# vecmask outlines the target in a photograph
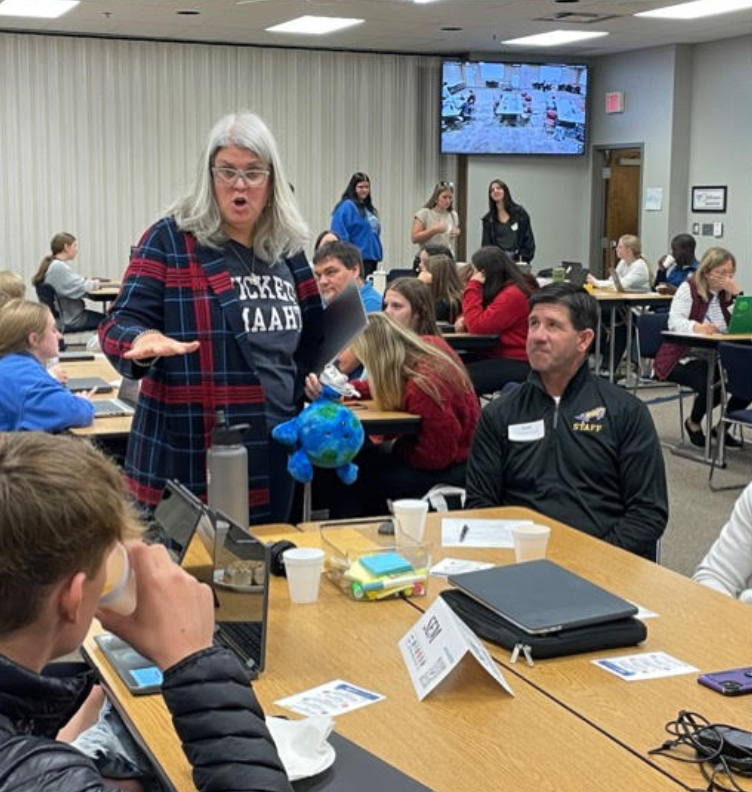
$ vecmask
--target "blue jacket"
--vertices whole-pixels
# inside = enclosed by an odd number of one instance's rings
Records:
[[[90,401],[73,394],[54,379],[30,352],[7,354],[0,359],[0,431],[38,431],[59,432],[72,427],[89,426],[94,420],[94,409]]]
[[[383,297],[373,286],[368,280],[359,288],[360,296],[364,306],[366,313],[377,312],[382,310],[383,304]]]
[[[255,368],[252,349],[244,328],[240,303],[221,250],[200,246],[193,235],[179,230],[173,218],[164,218],[147,230],[134,251],[118,297],[99,330],[102,349],[115,367],[127,377],[143,379],[125,458],[125,478],[134,498],[150,507],[158,502],[167,479],[176,479],[203,500],[207,496],[206,457],[217,409],[224,409],[228,424],[250,424],[244,443],[248,451],[250,523],[268,523],[269,509],[268,432],[265,395]],[[308,362],[321,340],[323,310],[317,284],[302,252],[281,263],[291,270],[304,325],[296,355],[300,397],[305,374],[310,370]],[[156,329],[173,339],[185,342],[199,340],[200,348],[192,354],[158,358],[150,367],[140,366],[123,357],[139,333],[146,329]]]
[[[374,233],[367,218],[361,215],[355,203],[351,199],[346,199],[336,206],[332,215],[330,227],[342,240],[350,242],[360,249],[362,257],[366,260],[381,261],[383,257],[382,244],[378,233]]]

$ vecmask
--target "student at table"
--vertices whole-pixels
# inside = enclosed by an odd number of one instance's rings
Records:
[[[422,245],[413,260],[413,270],[416,275],[425,268],[426,262],[430,256],[441,255],[449,256],[452,260],[455,260],[454,254],[450,248],[445,245],[439,244],[430,244]]]
[[[358,480],[351,486],[340,485],[330,495],[327,503],[332,517],[351,517],[387,513],[386,500],[407,497],[420,497],[437,483],[463,486],[466,460],[479,414],[478,402],[463,366],[457,357],[435,346],[428,337],[422,339],[385,314],[377,313],[369,316],[368,326],[353,344],[353,350],[367,368],[369,380],[353,382],[363,398],[375,400],[378,409],[404,411],[422,417],[417,434],[404,436],[364,448],[355,460],[359,468]]]
[[[488,201],[489,211],[482,217],[482,246],[497,246],[506,253],[512,261],[522,261],[530,263],[534,259],[536,247],[531,225],[530,217],[524,207],[514,201],[507,184],[498,179],[493,179],[489,185],[488,192]]]
[[[652,277],[649,265],[642,255],[641,244],[639,237],[632,235],[622,235],[618,241],[616,248],[616,254],[619,260],[615,269],[625,292],[651,292]],[[614,365],[618,366],[626,348],[626,328],[623,318],[619,315],[618,322],[615,326],[614,351]],[[613,276],[606,279],[598,279],[588,273],[587,282],[598,288],[612,290],[616,289]],[[602,322],[601,326],[604,333],[610,329],[611,311],[616,309],[609,306],[601,306]],[[605,338],[601,344],[601,350],[607,346]]]
[[[456,250],[456,241],[461,232],[458,214],[453,208],[454,188],[451,182],[441,181],[434,188],[430,197],[423,207],[416,212],[413,220],[411,238],[413,243],[423,246],[429,243],[436,245],[443,245],[449,247],[454,257]]]
[[[385,292],[384,297],[383,309],[385,313],[405,327],[420,336],[440,337],[441,333],[437,325],[433,300],[428,286],[418,278],[404,277],[392,281]]]
[[[87,292],[97,290],[100,286],[99,280],[85,278],[76,272],[71,265],[78,253],[78,242],[72,234],[63,231],[53,237],[50,244],[51,252],[43,258],[36,273],[31,280],[35,287],[45,284],[53,288],[58,298],[64,323],[63,332],[74,332],[96,330],[103,319],[103,314],[87,309],[83,299]]]
[[[83,663],[58,665],[53,673],[43,671],[50,662],[77,649],[86,637],[95,613],[106,627],[153,661],[164,672],[162,694],[194,774],[194,782],[200,792],[227,788],[228,778],[237,792],[292,792],[244,668],[229,650],[213,647],[214,608],[211,590],[173,563],[164,547],[132,542],[127,546],[139,596],[135,612],[127,617],[97,608],[106,582],[106,561],[122,542],[139,537],[141,528],[124,498],[120,471],[88,442],[68,437],[22,433],[0,435],[0,541],[3,569],[0,581],[0,761],[3,788],[44,792],[96,792],[119,788],[118,781],[103,778],[92,760],[70,745],[85,725],[85,704],[95,676]]]
[[[295,415],[302,399],[303,382],[321,339],[323,309],[312,271],[302,251],[309,234],[287,180],[274,138],[264,122],[253,113],[241,112],[222,117],[209,133],[191,190],[143,235],[131,258],[120,293],[100,329],[101,348],[122,375],[143,380],[124,463],[126,480],[133,496],[149,510],[158,503],[166,480],[177,479],[201,499],[207,495],[206,453],[219,409],[230,425],[249,424],[243,443],[248,451],[249,523],[287,522],[294,490],[284,447],[270,439],[273,427]]]
[[[682,233],[673,237],[671,241],[671,254],[660,258],[658,262],[658,269],[655,281],[656,290],[664,294],[674,294],[681,284],[699,268],[699,262],[695,256],[696,246],[696,241],[692,235],[686,233]]]
[[[488,359],[469,363],[468,369],[477,393],[484,394],[499,390],[508,382],[521,382],[528,376],[530,370],[527,358],[526,343],[528,332],[528,298],[531,292],[531,287],[519,269],[501,249],[490,246],[479,249],[471,258],[475,272],[470,278],[464,291],[462,305],[462,324],[468,332],[478,334],[495,334],[499,336],[498,344],[485,355]]]
[[[368,313],[381,310],[383,301],[382,295],[373,287],[372,283],[363,277],[363,262],[360,251],[355,245],[345,241],[334,241],[318,247],[313,258],[313,268],[320,292],[325,304],[329,303],[351,283],[357,284],[364,309]],[[350,376],[359,376],[362,371],[361,364],[350,349],[340,351],[337,361],[337,366],[341,372]]]
[[[528,380],[512,393],[492,401],[482,413],[467,466],[467,508],[523,505],[603,540],[648,558],[655,559],[656,542],[664,532],[668,516],[667,488],[661,448],[650,414],[644,404],[625,390],[589,373],[587,355],[594,337],[598,314],[597,302],[584,290],[566,282],[546,286],[531,295],[527,346],[532,372]]]
[[[17,299],[10,301],[0,308],[0,431],[37,431],[58,432],[74,427],[88,426],[94,421],[94,409],[90,400],[91,394],[72,394],[47,369],[48,362],[57,357],[60,334],[57,330],[54,317],[47,307],[36,303]]]
[[[0,273],[0,308],[9,301],[15,299],[24,299],[26,290],[24,282],[21,276],[9,270],[2,270]]]
[[[719,535],[693,574],[693,580],[720,592],[752,604],[752,483],[746,487],[737,500],[728,521],[721,530]]]
[[[428,285],[435,308],[436,320],[453,324],[462,313],[462,301],[464,288],[459,278],[457,266],[451,257],[444,255],[429,256],[417,277]]]
[[[731,313],[730,309],[734,298],[741,292],[735,278],[736,264],[734,256],[725,248],[713,247],[707,250],[696,273],[679,286],[671,303],[667,329],[674,332],[710,335],[727,331]],[[707,411],[707,362],[693,357],[686,346],[664,341],[657,353],[653,364],[657,379],[671,381],[690,387],[696,393],[690,415],[684,423],[692,445],[704,448],[705,440],[702,423]],[[748,405],[737,397],[731,397],[727,406],[728,411],[743,409]],[[739,447],[742,443],[727,432],[725,442],[727,447]],[[713,389],[713,408],[721,401],[718,388]],[[717,382],[718,371],[713,375]]]
[[[364,173],[358,172],[353,174],[339,202],[334,208],[329,227],[338,235],[339,239],[353,244],[360,250],[363,262],[363,277],[365,278],[373,272],[383,257],[382,243],[380,238],[381,228],[378,212],[373,203],[370,177]]]

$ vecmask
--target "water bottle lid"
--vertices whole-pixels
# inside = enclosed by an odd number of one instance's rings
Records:
[[[222,408],[216,411],[215,424],[211,435],[212,445],[238,445],[242,443],[246,434],[250,428],[250,424],[244,424],[228,425],[225,412]]]

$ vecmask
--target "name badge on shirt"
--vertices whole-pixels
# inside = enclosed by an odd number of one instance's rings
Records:
[[[509,425],[508,430],[508,440],[516,442],[532,442],[544,438],[545,434],[545,427],[544,420],[542,419],[537,421],[528,423]]]

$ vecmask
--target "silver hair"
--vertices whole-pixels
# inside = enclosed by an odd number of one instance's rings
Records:
[[[269,129],[259,116],[246,110],[225,116],[216,123],[210,133],[200,159],[198,170],[192,191],[174,203],[168,210],[181,230],[191,232],[202,245],[218,248],[228,240],[215,197],[211,170],[217,151],[222,148],[235,146],[249,150],[270,166],[272,186],[270,199],[260,216],[254,230],[254,252],[272,265],[281,258],[302,250],[309,237],[309,230],[301,214],[283,169],[276,142]]]

